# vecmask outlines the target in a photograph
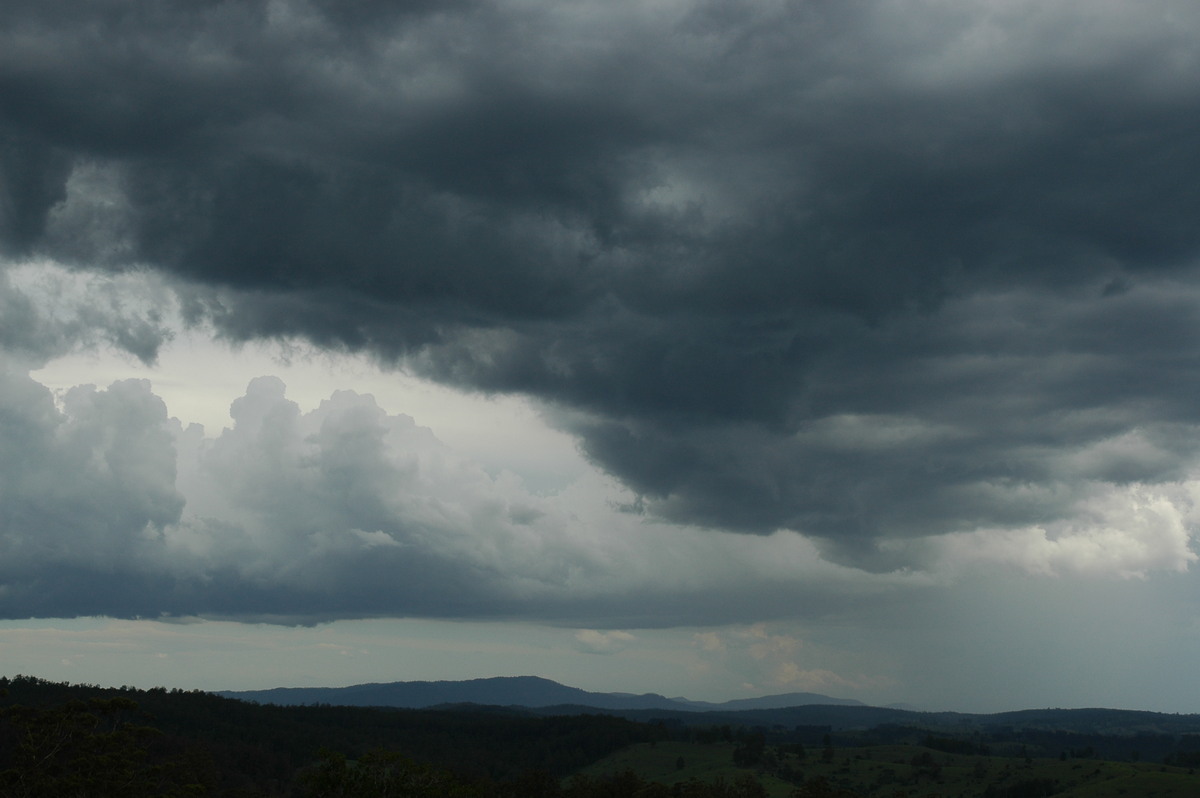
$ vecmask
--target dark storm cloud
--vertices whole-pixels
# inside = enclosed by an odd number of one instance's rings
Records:
[[[1082,3],[507,3],[14,4],[0,39],[0,146],[4,251],[117,270],[145,265],[176,276],[190,312],[237,338],[299,334],[326,346],[364,349],[469,389],[524,392],[548,402],[594,460],[643,494],[642,510],[673,519],[759,533],[785,526],[829,539],[840,554],[866,563],[878,538],[1055,521],[1101,486],[1179,480],[1194,468],[1200,166],[1194,143],[1200,112],[1195,45],[1200,13],[1192,3],[1163,0],[1131,7]]]

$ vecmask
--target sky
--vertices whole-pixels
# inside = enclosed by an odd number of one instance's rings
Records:
[[[661,693],[711,701],[804,690],[873,703],[971,711],[1094,706],[1200,713],[1200,585],[1196,549],[1200,461],[1200,5],[1188,0],[407,0],[285,0],[168,4],[139,0],[5,0],[0,36],[0,672],[74,682],[216,690],[533,674],[591,690]]]

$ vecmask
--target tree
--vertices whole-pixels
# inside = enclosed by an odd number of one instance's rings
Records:
[[[761,732],[754,732],[745,736],[741,744],[733,750],[733,758],[734,764],[740,767],[750,767],[758,763],[763,757],[765,746],[765,735]]]
[[[72,700],[61,706],[45,709],[15,705],[0,709],[0,718],[11,741],[0,777],[0,793],[9,798],[54,798],[77,795],[118,795],[133,798],[178,798],[206,793],[206,788],[195,769],[186,767],[182,760],[150,761],[146,746],[161,734],[156,729],[131,722],[138,714],[138,705],[126,697],[108,699]]]
[[[835,753],[830,734],[824,734],[823,739],[822,762],[827,763],[833,763]]]

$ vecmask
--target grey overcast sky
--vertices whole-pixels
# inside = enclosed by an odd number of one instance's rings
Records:
[[[197,2],[2,0],[0,19],[0,671],[76,681],[222,689],[534,673],[583,687],[717,699],[794,690],[967,711],[1089,705],[1200,712],[1200,585],[1195,566],[1200,460],[1200,5],[1190,0],[526,0]]]

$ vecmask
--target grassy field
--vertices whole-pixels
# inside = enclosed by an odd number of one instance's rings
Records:
[[[819,750],[810,752],[802,761],[789,754],[754,770],[772,798],[787,798],[799,782],[821,778],[833,787],[872,797],[947,798],[983,796],[990,785],[998,795],[1052,795],[1067,798],[1192,798],[1200,794],[1200,776],[1183,769],[1154,764],[1075,759],[1048,759],[949,754],[915,746],[880,746],[837,749],[831,761],[823,761]],[[631,770],[644,778],[670,785],[691,779],[710,781],[720,777],[731,781],[747,771],[733,766],[733,743],[706,744],[674,742],[640,744],[620,751],[584,770],[589,776]],[[790,772],[793,784],[771,774]]]

